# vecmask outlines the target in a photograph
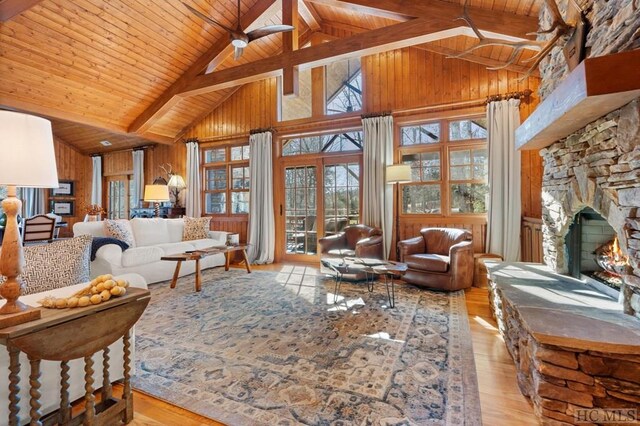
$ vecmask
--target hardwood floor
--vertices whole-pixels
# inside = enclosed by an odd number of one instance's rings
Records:
[[[477,369],[483,421],[485,425],[516,426],[539,425],[531,407],[518,388],[514,364],[500,336],[490,311],[486,289],[472,288],[466,292],[466,301],[473,342],[474,354]],[[190,426],[217,425],[221,424],[136,391],[134,401],[136,417],[132,425],[141,426],[171,425]],[[251,266],[255,269],[270,270],[279,270],[283,265]]]

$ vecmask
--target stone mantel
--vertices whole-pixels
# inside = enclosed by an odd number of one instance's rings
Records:
[[[586,59],[568,75],[565,79],[536,109],[516,131],[516,148],[526,150],[539,149],[544,148],[578,130],[593,121],[619,108],[640,96],[640,79],[637,74],[640,67],[640,50],[630,51]]]

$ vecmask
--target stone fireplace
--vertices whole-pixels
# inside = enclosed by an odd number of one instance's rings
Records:
[[[544,168],[543,183],[543,250],[545,263],[560,273],[570,273],[570,267],[566,237],[577,215],[586,208],[590,208],[609,224],[617,236],[621,250],[629,258],[629,266],[623,277],[623,302],[627,313],[640,317],[640,103],[637,98],[622,108],[612,112],[582,129],[542,150]]]
[[[640,318],[640,100],[636,99],[625,106],[610,112],[570,135],[541,150],[544,165],[543,184],[543,242],[544,262],[559,273],[570,273],[566,236],[576,216],[586,208],[591,208],[609,224],[617,236],[623,253],[628,256],[630,265],[626,274],[622,291],[625,312]],[[575,3],[583,10],[588,30],[584,52],[587,58],[598,57],[640,48],[640,6],[636,1],[620,0],[579,0]],[[541,82],[539,93],[542,100],[549,98],[570,74],[562,49],[555,49],[540,66]],[[550,14],[544,7],[541,16],[541,24],[544,28],[550,24]],[[560,0],[556,2],[562,13],[567,13],[568,1]],[[618,79],[614,68],[608,78]]]

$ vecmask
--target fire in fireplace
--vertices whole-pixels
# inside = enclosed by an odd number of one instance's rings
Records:
[[[628,269],[628,259],[621,250],[615,230],[594,210],[587,208],[577,214],[566,238],[569,271],[572,276],[579,279],[592,278],[612,289],[619,291],[622,284],[622,277]]]

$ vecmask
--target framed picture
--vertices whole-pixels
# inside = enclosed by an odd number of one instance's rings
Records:
[[[74,182],[72,181],[62,180],[58,182],[60,187],[51,189],[51,197],[62,196],[74,196]]]
[[[52,200],[50,208],[53,213],[60,216],[73,216],[74,212],[74,201],[62,201]]]

